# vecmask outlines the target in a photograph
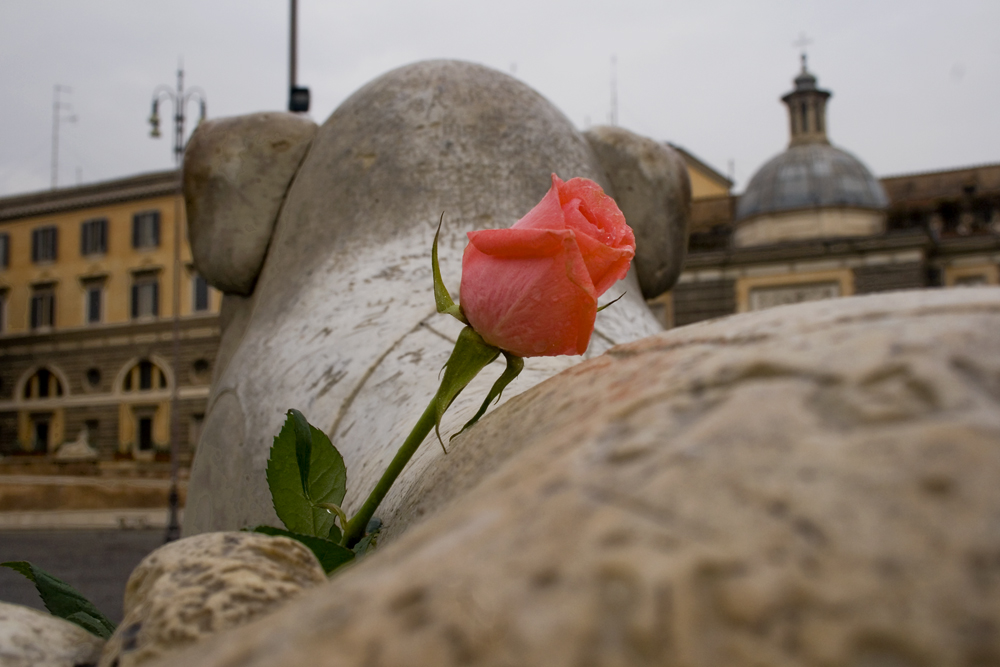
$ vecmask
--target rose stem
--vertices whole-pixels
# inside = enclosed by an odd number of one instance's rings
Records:
[[[364,535],[367,526],[379,505],[403,469],[435,424],[436,394],[396,454],[360,509],[349,521],[344,532],[343,543],[347,548],[352,548]]]

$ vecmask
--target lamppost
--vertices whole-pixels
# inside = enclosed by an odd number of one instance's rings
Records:
[[[180,198],[174,198],[173,320],[173,380],[171,396],[170,439],[171,482],[169,496],[169,515],[165,538],[166,543],[180,538],[178,481],[179,475],[179,441],[180,433],[179,410],[180,360],[181,225]],[[172,100],[174,108],[175,133],[174,150],[175,162],[179,170],[182,162],[185,145],[184,140],[185,111],[188,103],[197,99],[200,109],[199,122],[206,117],[206,95],[200,88],[194,87],[184,92],[184,68],[180,65],[177,72],[177,86],[175,91],[164,85],[158,86],[153,94],[151,115],[149,119],[151,126],[151,137],[156,138],[160,137],[158,107],[162,99]]]
[[[309,111],[310,101],[310,94],[309,89],[298,85],[297,78],[297,0],[290,0],[290,47],[289,70],[289,111],[303,113]]]

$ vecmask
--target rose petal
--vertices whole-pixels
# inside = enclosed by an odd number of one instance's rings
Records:
[[[547,356],[565,354],[582,354],[587,348],[596,315],[596,297],[574,233],[568,232],[560,238],[560,247],[556,253],[547,257],[516,258],[509,255],[501,256],[484,254],[473,242],[466,248],[463,264],[461,299],[463,309],[472,326],[489,343],[520,356]]]
[[[628,229],[624,216],[613,199],[604,193],[603,189],[591,180],[580,178],[574,178],[566,182],[559,181],[555,184],[559,194],[560,205],[563,206],[575,199],[581,200],[580,212],[596,227],[601,230],[602,234],[599,239],[612,246],[618,245],[623,240],[624,230]]]
[[[511,229],[552,229],[559,230],[566,229],[558,192],[553,185],[540,202],[523,217],[513,225]]]
[[[630,248],[611,248],[588,236],[582,234],[577,236],[577,240],[597,297],[605,292],[616,282],[625,277],[635,252]]]
[[[509,229],[480,230],[466,233],[472,245],[485,254],[496,257],[514,258],[551,257],[563,252],[563,243],[565,238],[574,234],[572,230],[535,229],[514,227]]]

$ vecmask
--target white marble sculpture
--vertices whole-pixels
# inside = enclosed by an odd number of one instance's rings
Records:
[[[691,187],[682,160],[667,146],[617,128],[598,128],[583,135],[543,97],[511,77],[475,64],[434,60],[397,69],[368,84],[343,103],[321,128],[290,114],[259,114],[204,123],[192,137],[185,160],[184,175],[191,243],[198,271],[224,292],[223,334],[204,428],[192,471],[184,529],[186,534],[277,523],[264,477],[268,450],[288,408],[295,408],[328,434],[343,455],[348,469],[347,513],[356,510],[431,397],[460,325],[434,311],[429,250],[437,222],[444,212],[440,257],[445,281],[456,295],[467,230],[509,226],[533,207],[549,187],[551,175],[592,178],[616,198],[637,236],[637,255],[630,275],[602,297],[602,304],[626,292],[624,299],[600,314],[586,357],[661,330],[642,299],[669,289],[679,273],[686,245]],[[503,366],[498,361],[467,388],[444,418],[443,433],[452,433],[472,415]],[[382,520],[391,520],[401,498],[430,462],[444,454],[437,442],[426,442],[378,511]],[[580,361],[581,357],[533,358],[504,395],[505,399]]]

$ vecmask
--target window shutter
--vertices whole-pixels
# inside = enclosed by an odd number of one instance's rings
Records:
[[[135,318],[139,315],[138,311],[139,303],[139,286],[136,284],[132,284],[132,291],[131,298],[132,303],[131,307],[132,317]]]
[[[49,294],[48,303],[48,320],[47,325],[55,327],[55,295],[54,291]]]
[[[151,217],[152,237],[154,247],[158,247],[160,244],[160,220],[159,211],[153,213]]]
[[[99,235],[100,239],[99,244],[99,251],[103,253],[107,253],[107,229],[108,223],[107,219],[102,219],[99,225]]]
[[[151,284],[152,304],[152,315],[157,317],[159,316],[158,299],[158,289],[159,285],[158,282],[154,282]]]
[[[39,325],[38,321],[39,309],[40,304],[38,296],[33,296],[31,300],[31,328],[37,328]]]

